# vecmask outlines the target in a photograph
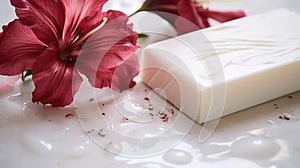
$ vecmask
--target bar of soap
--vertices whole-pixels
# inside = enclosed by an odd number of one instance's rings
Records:
[[[221,117],[271,100],[300,90],[300,15],[285,9],[277,9],[271,11],[221,24],[213,27],[193,32],[153,44],[146,47],[143,52],[141,62],[141,79],[158,93],[197,122],[201,123]]]

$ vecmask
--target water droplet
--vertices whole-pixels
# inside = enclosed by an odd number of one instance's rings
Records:
[[[172,149],[168,151],[164,154],[163,158],[168,162],[175,164],[187,164],[191,162],[193,158],[193,156],[189,153],[185,151],[182,150]]]
[[[269,159],[276,155],[279,151],[280,150],[280,146],[274,142],[265,138],[257,136],[243,136],[245,137],[240,137],[236,139],[231,146],[231,150],[230,154],[234,156],[239,157],[245,158],[253,160],[262,160]]]
[[[49,152],[53,151],[53,145],[45,140],[42,139],[35,136],[26,135],[22,140],[24,147],[28,149],[30,151],[37,154],[42,155],[49,155]]]
[[[136,96],[132,93],[130,93],[124,98],[123,102],[123,106],[124,110],[121,111],[122,115],[130,119],[131,120],[139,122],[148,122],[152,121],[151,117],[148,115],[146,115],[150,112],[149,107],[152,107],[150,101],[145,101],[143,97],[145,96]]]
[[[23,104],[22,111],[25,111],[28,107],[28,103],[30,102],[24,102]]]
[[[87,151],[86,147],[81,145],[79,146],[75,146],[71,148],[73,149],[69,152],[69,156],[74,157],[80,157],[84,155]]]
[[[17,98],[21,96],[21,95],[20,91],[19,93],[15,93],[7,97],[9,100],[12,100]]]
[[[269,123],[272,125],[274,125],[274,121],[270,120],[268,120],[268,124]]]
[[[43,140],[42,141],[41,139],[40,144],[44,147],[49,151],[53,150],[52,149],[52,145],[49,143],[48,143]]]

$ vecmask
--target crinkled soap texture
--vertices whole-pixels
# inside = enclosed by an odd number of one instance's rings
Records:
[[[78,90],[83,80],[80,74],[85,75],[88,79],[92,86],[98,88],[109,87],[113,89],[120,90],[126,89],[135,85],[133,78],[139,73],[139,66],[137,56],[134,54],[138,47],[136,44],[137,40],[137,33],[132,30],[132,24],[127,24],[129,18],[124,13],[117,11],[111,10],[103,12],[102,7],[108,0],[11,0],[11,4],[15,7],[18,18],[3,27],[3,32],[0,33],[0,74],[12,76],[20,74],[27,70],[32,70],[32,77],[35,87],[32,96],[32,101],[55,106],[65,106],[72,103],[74,95]]]

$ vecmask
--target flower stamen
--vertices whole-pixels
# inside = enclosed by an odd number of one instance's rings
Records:
[[[92,30],[83,37],[78,41],[72,44],[74,46],[80,45],[81,44],[86,40],[93,34],[99,30],[107,23],[108,19],[107,17],[104,17],[102,23],[98,26]]]

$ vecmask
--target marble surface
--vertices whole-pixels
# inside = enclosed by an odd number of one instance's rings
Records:
[[[157,95],[141,82],[135,88],[121,93],[113,92],[108,89],[98,90],[93,89],[85,82],[76,96],[74,104],[66,108],[53,108],[31,103],[32,82],[30,80],[24,83],[18,80],[15,87],[9,87],[0,91],[0,159],[1,167],[10,168],[60,167],[64,168],[95,167],[140,167],[144,168],[175,167],[266,167],[274,168],[279,167],[298,167],[300,155],[299,136],[300,126],[300,91],[222,118],[214,129],[215,122],[210,122],[203,125],[196,124]],[[278,7],[283,7],[300,12],[300,4],[295,0],[246,0],[244,1],[222,2],[210,3],[211,7],[223,9],[233,9],[244,8],[250,15]],[[0,21],[1,25],[14,18],[13,9],[8,4],[8,0],[1,1],[0,10]],[[159,39],[155,36],[145,41],[140,41],[141,45]],[[171,28],[166,25],[166,30],[160,30],[166,33],[172,32]],[[145,28],[138,22],[135,28],[140,29]],[[118,9],[123,7],[115,3],[111,6]]]

